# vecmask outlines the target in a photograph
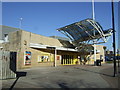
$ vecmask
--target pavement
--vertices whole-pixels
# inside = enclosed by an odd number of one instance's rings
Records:
[[[27,69],[22,70],[17,73],[19,73],[18,78],[14,79],[12,79],[2,80],[2,87],[4,88],[8,88],[12,90],[12,89],[17,88],[118,88],[118,77],[113,77],[113,65],[111,64],[102,64],[102,66],[96,66],[86,65],[68,66],[49,67],[38,67]]]
[[[105,68],[100,71],[102,74],[101,75],[104,80],[108,82],[112,89],[113,88],[118,88],[119,85],[117,84],[119,83],[118,78],[120,76],[116,75],[116,77],[112,77],[114,76],[114,71],[113,73],[114,69],[113,67],[115,67],[111,64],[110,66],[109,64],[105,67],[107,68]]]

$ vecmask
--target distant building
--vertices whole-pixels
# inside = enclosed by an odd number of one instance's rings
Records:
[[[6,27],[2,29],[2,35],[1,39],[3,39],[5,38],[5,34],[8,34],[8,41],[10,42],[2,43],[1,45],[3,48],[3,50],[8,51],[17,52],[17,56],[16,65],[17,69],[30,68],[30,67],[43,66],[49,66],[72,65],[79,65],[81,60],[84,61],[88,60],[87,61],[86,63],[89,64],[93,64],[94,62],[94,56],[92,52],[83,52],[85,51],[79,52],[75,47],[75,46],[66,39],[61,37],[56,37],[58,38],[52,37],[47,37],[36,34],[22,30],[20,30],[13,28],[13,32],[11,27],[4,26]],[[98,45],[96,45],[97,51],[96,58],[98,59],[102,59],[104,64],[105,61],[104,58],[104,46]],[[4,30],[5,28],[5,32]]]

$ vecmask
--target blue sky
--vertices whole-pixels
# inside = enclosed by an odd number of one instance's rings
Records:
[[[120,51],[120,22],[118,22],[118,47]],[[118,18],[119,16],[118,21],[120,21],[120,11],[118,13]],[[120,1],[118,7],[120,9]]]
[[[66,25],[72,24],[72,23],[83,20],[87,18],[92,18],[92,6],[91,2],[3,2],[2,5],[2,15],[3,21],[2,19],[2,24],[5,25],[18,28],[19,26],[19,21],[21,17],[23,18],[22,25],[22,29],[27,31],[42,35],[47,36],[52,36],[54,35],[66,37],[64,35],[57,31],[55,30]],[[95,19],[100,23],[104,30],[111,28],[112,28],[111,17],[111,3],[109,2],[95,2]],[[118,10],[118,5],[119,4],[115,3],[115,18],[116,30],[118,33],[117,28]],[[112,50],[112,36],[107,43],[106,43],[102,45],[108,46],[108,49]],[[116,42],[118,41],[116,38]]]

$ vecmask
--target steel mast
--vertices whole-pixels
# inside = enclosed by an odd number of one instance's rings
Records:
[[[92,0],[92,17],[94,21],[95,19],[95,9],[94,0]],[[94,65],[96,65],[96,43],[95,45],[96,41],[96,40],[93,41],[94,47]],[[94,37],[95,35],[95,29],[93,33],[94,33]]]

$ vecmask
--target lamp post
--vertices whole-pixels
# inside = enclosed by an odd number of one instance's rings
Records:
[[[21,29],[22,23],[23,18],[20,18],[19,25],[19,29]]]
[[[112,0],[111,5],[112,3],[112,22],[113,34],[113,46],[114,58],[114,75],[113,76],[115,77],[117,73],[116,66],[116,57],[115,59],[116,53],[116,47],[115,34],[115,29],[114,16],[114,3],[113,2],[115,1]]]
[[[95,45],[96,40],[93,41],[94,47],[94,65],[96,65],[96,43]],[[92,17],[94,21],[95,19],[95,11],[94,4],[94,0],[92,0]],[[95,35],[95,29],[93,33],[94,33],[94,37]]]

